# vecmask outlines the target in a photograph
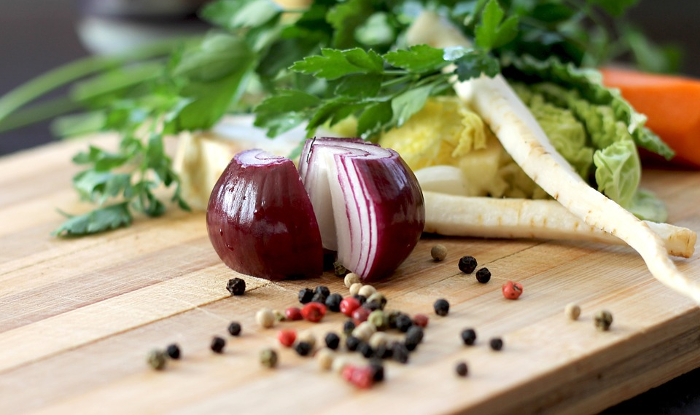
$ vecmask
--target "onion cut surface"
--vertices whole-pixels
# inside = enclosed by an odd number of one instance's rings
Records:
[[[315,277],[323,272],[323,253],[319,229],[311,203],[294,164],[291,160],[255,149],[236,154],[217,182],[210,197],[207,212],[207,228],[212,245],[225,264],[237,272],[276,281],[291,277]]]

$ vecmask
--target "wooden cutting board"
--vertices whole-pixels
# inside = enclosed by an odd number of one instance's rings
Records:
[[[276,328],[309,329],[319,337],[332,330],[338,331],[345,318],[331,312],[321,323],[283,322],[274,329],[260,329],[254,322],[254,313],[263,306],[281,310],[295,305],[298,289],[324,284],[334,292],[348,294],[340,279],[330,274],[314,280],[274,283],[246,276],[247,294],[231,298],[225,288],[227,280],[238,275],[222,265],[208,242],[203,214],[171,210],[164,218],[136,221],[132,227],[96,236],[74,239],[57,239],[48,235],[63,220],[55,208],[77,213],[89,207],[77,203],[69,179],[78,170],[68,160],[85,142],[55,144],[0,159],[0,413],[242,413],[355,413],[365,410],[407,414],[444,413],[594,413],[700,366],[700,309],[691,301],[667,289],[651,277],[642,260],[629,248],[594,244],[521,240],[444,239],[426,236],[393,277],[374,285],[390,299],[388,307],[432,316],[424,341],[406,364],[386,363],[387,381],[370,390],[357,390],[332,372],[321,372],[312,358],[303,358],[276,344]],[[670,222],[700,231],[700,172],[645,170],[644,184],[669,203]],[[178,342],[184,357],[161,372],[152,371],[144,362],[147,351]],[[457,269],[457,260],[468,253],[494,274],[489,284],[480,284]],[[257,352],[266,346],[279,350],[280,364],[274,371],[260,367]],[[503,281],[518,280],[526,287],[519,301],[504,300],[500,292]],[[615,319],[610,332],[595,331],[591,316],[603,308],[611,311]],[[678,267],[695,280],[700,280],[700,260],[677,260]],[[432,302],[443,296],[453,305],[447,318],[432,314]],[[563,309],[568,302],[578,302],[584,311],[578,322],[567,321]],[[446,260],[437,264],[430,259],[430,247],[439,241],[449,250]],[[477,345],[465,348],[458,335],[466,326],[477,329]],[[224,355],[215,355],[207,348],[214,334],[228,338]],[[225,329],[231,320],[240,321],[244,329],[241,338],[228,337]],[[454,373],[454,364],[462,359],[469,363],[469,378],[458,378]],[[500,353],[489,350],[488,339],[500,335],[506,345]]]

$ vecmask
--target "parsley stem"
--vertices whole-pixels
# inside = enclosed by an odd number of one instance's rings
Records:
[[[402,76],[388,80],[389,81],[382,82],[382,87],[387,87],[402,83],[410,80],[415,79],[416,75],[411,74],[407,74]],[[401,71],[399,71],[400,73],[405,74],[405,72]]]
[[[28,108],[17,111],[11,114],[0,122],[0,133],[6,132],[69,113],[80,108],[80,105],[67,97],[61,97],[49,101],[40,103]]]

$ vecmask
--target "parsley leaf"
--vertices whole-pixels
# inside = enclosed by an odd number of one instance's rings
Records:
[[[422,73],[433,72],[446,66],[449,62],[444,59],[445,52],[441,49],[433,48],[427,45],[412,46],[408,49],[402,49],[387,53],[384,57],[390,65],[401,68],[413,73]]]
[[[325,48],[321,52],[321,56],[312,56],[296,62],[291,66],[291,70],[329,80],[337,79],[346,75],[365,73],[378,73],[382,70],[383,60],[377,53],[371,50],[367,51],[357,48],[343,51],[335,49]]]
[[[332,43],[335,48],[345,49],[353,47],[358,43],[355,39],[355,30],[366,22],[365,21],[375,12],[370,0],[349,0],[346,2],[338,4],[329,10],[325,20],[334,28]]]
[[[503,21],[505,13],[496,0],[489,0],[484,9],[481,16],[481,22],[476,27],[476,45],[487,51],[502,46],[506,44],[515,38],[518,32],[518,16],[512,16]]]
[[[205,6],[199,14],[202,18],[218,26],[231,30],[246,27],[253,27],[260,26],[279,16],[281,12],[281,8],[275,2],[268,0],[225,0],[211,3]]]
[[[125,202],[99,208],[83,215],[74,216],[63,213],[69,218],[52,233],[56,236],[76,236],[97,233],[130,225],[133,219],[128,207],[128,202]]]

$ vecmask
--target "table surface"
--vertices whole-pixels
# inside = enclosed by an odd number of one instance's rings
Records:
[[[74,6],[75,2],[70,0],[57,0],[40,6],[33,2],[3,2],[0,6],[0,52],[9,57],[7,61],[14,63],[0,66],[0,92],[5,92],[14,86],[57,65],[86,54],[76,36],[74,26],[79,17]],[[608,415],[643,410],[648,413],[690,414],[700,412],[700,395],[696,386],[700,380],[700,370],[695,370],[605,411]],[[699,39],[697,33],[687,32],[696,26],[689,24],[657,25],[659,3],[643,2],[642,7],[635,13],[638,21],[656,33],[658,39]],[[0,135],[0,154],[5,154],[35,145],[51,141],[46,122],[40,125]],[[697,13],[686,13],[688,7],[700,7],[700,3],[675,0],[664,3],[664,18],[675,21],[692,20]],[[700,48],[690,48],[685,72],[690,74],[700,70],[700,65],[692,64],[699,61],[698,55]],[[42,27],[41,31],[34,30],[35,27]]]

